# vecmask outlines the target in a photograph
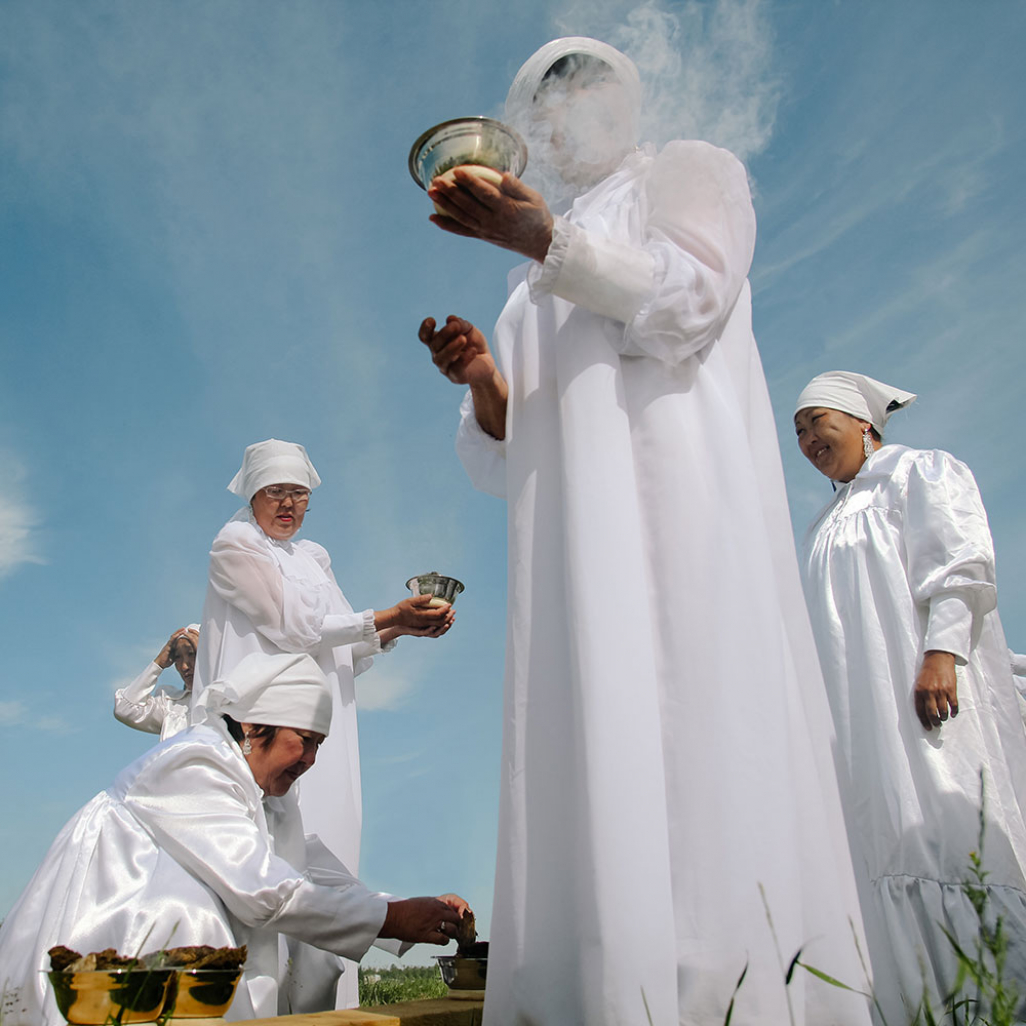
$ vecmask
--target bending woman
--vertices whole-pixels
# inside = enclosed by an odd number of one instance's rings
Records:
[[[794,419],[801,451],[835,486],[835,495],[809,528],[802,563],[810,612],[836,727],[840,783],[878,997],[891,1026],[910,1022],[926,990],[933,1002],[951,990],[958,965],[943,927],[971,952],[979,923],[962,884],[978,837],[981,771],[986,785],[985,859],[991,913],[1003,915],[1009,936],[1026,937],[1026,745],[996,603],[994,553],[985,511],[971,471],[948,453],[882,443],[882,432],[890,413],[911,403],[916,396],[857,374],[835,371],[816,377],[800,395]],[[1026,951],[1017,943],[1008,952],[1008,974],[1026,984]]]
[[[69,821],[0,929],[0,988],[5,1026],[58,1026],[63,1023],[43,970],[49,968],[48,949],[59,943],[85,953],[111,947],[131,956],[174,945],[248,946],[248,956],[242,983],[225,1018],[239,1020],[332,1008],[342,955],[357,960],[381,937],[406,942],[446,943],[467,904],[455,895],[399,900],[371,892],[304,829],[292,784],[312,766],[331,724],[333,704],[325,678],[309,655],[250,655],[228,677],[208,686],[199,704],[206,719],[147,751]],[[286,935],[288,960],[279,957],[279,933]],[[405,945],[385,944],[394,954],[403,954]]]

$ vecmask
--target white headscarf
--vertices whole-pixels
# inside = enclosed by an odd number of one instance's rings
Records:
[[[226,676],[211,683],[195,701],[201,720],[214,721],[222,715],[228,715],[238,722],[269,725],[309,730],[325,735],[329,732],[332,714],[332,697],[327,680],[313,658],[305,653],[285,653],[269,654],[258,652],[246,655]]]
[[[881,436],[886,423],[892,413],[909,405],[917,398],[916,394],[893,387],[861,374],[843,371],[832,371],[815,376],[800,394],[794,414],[811,407],[835,409],[870,423]]]
[[[641,84],[637,68],[627,56],[608,44],[589,37],[565,37],[548,42],[533,54],[522,66],[515,77],[507,96],[505,108],[507,120],[519,129],[525,120],[530,120],[534,98],[546,73],[561,58],[574,54],[588,55],[603,61],[611,67],[617,79],[628,93],[633,120],[635,143],[639,130],[641,103]]]
[[[263,487],[274,484],[290,484],[303,486],[312,489],[320,484],[321,480],[302,445],[276,439],[270,439],[247,446],[241,468],[226,488],[248,502]]]

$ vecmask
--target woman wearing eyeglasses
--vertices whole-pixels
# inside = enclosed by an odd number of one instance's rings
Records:
[[[328,679],[334,702],[332,734],[319,753],[317,767],[303,782],[301,805],[307,831],[315,833],[354,874],[358,873],[362,808],[354,678],[372,665],[373,656],[390,647],[400,635],[437,637],[446,632],[454,621],[451,606],[429,607],[430,596],[408,597],[388,609],[355,611],[336,582],[327,551],[316,542],[295,537],[302,527],[312,492],[321,480],[302,445],[272,438],[246,447],[242,466],[227,489],[247,502],[223,527],[213,542],[193,688],[194,703],[208,683],[226,676],[246,656],[254,652],[310,653]]]

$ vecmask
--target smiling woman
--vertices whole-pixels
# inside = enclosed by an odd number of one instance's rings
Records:
[[[835,494],[808,531],[802,564],[811,619],[836,727],[841,788],[874,975],[874,990],[889,1023],[912,1021],[925,989],[934,1002],[953,988],[958,962],[938,923],[968,951],[972,952],[979,921],[961,881],[978,833],[980,773],[986,780],[986,889],[993,913],[1002,915],[1010,937],[1026,935],[1026,747],[1004,637],[997,612],[993,546],[981,497],[969,469],[946,452],[882,444],[883,429],[891,413],[914,401],[916,395],[850,372],[831,372],[816,377],[800,395],[794,419],[800,448],[812,464],[835,483]],[[1011,945],[1006,970],[1019,985],[1026,981],[1026,953]]]

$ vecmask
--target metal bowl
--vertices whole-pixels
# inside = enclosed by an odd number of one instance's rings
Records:
[[[231,1004],[242,973],[242,967],[232,969],[179,969],[174,972],[174,981],[169,989],[165,1009],[175,1019],[200,1018],[214,1018],[223,1016]]]
[[[462,958],[458,955],[435,956],[444,983],[453,991],[483,991],[486,985],[487,957]]]
[[[99,1026],[111,1022],[125,1024],[154,1022],[163,1011],[169,985],[174,975],[174,970],[137,968],[72,972],[48,970],[47,975],[51,983],[59,1010],[68,1023],[80,1026]]]
[[[509,172],[519,177],[527,165],[527,147],[520,135],[502,122],[481,115],[450,120],[430,128],[417,139],[410,151],[408,164],[411,176],[425,191],[435,177],[459,165],[484,165],[501,172]]]
[[[465,590],[464,585],[457,579],[440,574],[436,571],[414,576],[406,582],[406,586],[414,596],[428,594],[449,603],[453,603],[458,595]]]

